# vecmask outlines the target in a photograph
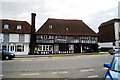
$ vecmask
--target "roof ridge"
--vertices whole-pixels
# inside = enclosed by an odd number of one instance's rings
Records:
[[[22,21],[23,20],[18,20],[8,19],[0,19],[1,20],[13,21],[20,22],[28,22],[24,20]]]
[[[48,20],[66,20],[70,21],[68,20],[73,21],[81,21],[83,20],[75,19],[64,19],[52,18],[48,18]]]

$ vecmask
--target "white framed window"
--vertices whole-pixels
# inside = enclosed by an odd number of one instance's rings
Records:
[[[14,51],[14,46],[11,46],[11,51]]]
[[[70,28],[66,28],[66,31],[70,30],[68,29]]]
[[[17,45],[16,48],[16,52],[24,52],[24,46],[20,45]]]
[[[25,38],[24,34],[19,34],[19,42],[24,42],[24,38]]]
[[[53,28],[52,25],[49,25],[49,28],[52,29]]]
[[[17,25],[17,30],[21,30],[22,29],[22,25]]]
[[[4,38],[3,41],[5,42],[9,42],[9,34],[4,34]]]
[[[9,29],[9,25],[7,24],[5,24],[4,27],[4,29]]]

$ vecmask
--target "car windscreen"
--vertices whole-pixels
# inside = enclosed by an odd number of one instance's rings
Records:
[[[116,56],[113,61],[111,65],[111,70],[113,71],[120,72],[120,56]]]

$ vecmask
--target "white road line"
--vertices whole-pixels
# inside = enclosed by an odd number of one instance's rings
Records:
[[[69,72],[67,71],[63,71],[59,72],[52,72],[52,74],[67,74]]]
[[[67,71],[61,71],[63,72],[58,72],[62,74],[67,74],[69,72]]]
[[[92,76],[88,76],[88,78],[95,78],[100,77],[98,75],[94,75]]]
[[[35,75],[39,75],[39,73],[27,73],[25,74],[21,74],[22,76],[26,76],[29,75],[27,76]]]
[[[94,71],[94,69],[88,69],[84,70],[79,71],[81,72],[87,72]]]
[[[57,74],[57,72],[52,72],[52,74]]]
[[[1,78],[3,75],[0,75]]]

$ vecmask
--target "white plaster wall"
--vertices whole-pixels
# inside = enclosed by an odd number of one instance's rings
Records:
[[[120,18],[120,0],[118,3],[118,18]]]
[[[119,22],[115,22],[114,24],[115,34],[115,40],[119,40]]]
[[[0,33],[0,43],[3,42],[3,35],[4,34]]]
[[[9,34],[9,42],[19,42],[19,34]]]
[[[25,34],[25,42],[30,42],[30,34]]]
[[[104,48],[109,48],[113,47],[113,42],[108,42],[104,43],[98,43],[100,49],[101,48],[103,47]]]
[[[29,44],[24,44],[24,53],[27,54],[29,53]]]

